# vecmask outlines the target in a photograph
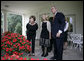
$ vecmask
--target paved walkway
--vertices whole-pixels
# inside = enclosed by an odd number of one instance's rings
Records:
[[[67,49],[63,51],[63,60],[83,60],[83,50],[81,51],[79,51],[79,49],[72,48],[72,50],[69,45]],[[37,59],[38,57],[41,61],[43,58],[47,58],[49,61],[50,59],[53,55],[53,51],[51,51],[47,57],[41,57],[42,52],[41,51],[41,47],[39,45],[39,40],[36,40],[35,45],[35,56],[31,56],[31,57]]]

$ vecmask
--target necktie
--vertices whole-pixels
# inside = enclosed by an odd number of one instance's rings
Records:
[[[53,16],[53,20],[54,22],[55,15]]]

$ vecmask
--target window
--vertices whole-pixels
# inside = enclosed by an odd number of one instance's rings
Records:
[[[15,33],[23,34],[22,33],[22,16],[20,15],[12,14],[8,13],[7,15],[8,27],[8,31]]]

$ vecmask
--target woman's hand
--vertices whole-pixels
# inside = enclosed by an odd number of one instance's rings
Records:
[[[51,32],[49,32],[49,39],[51,39]]]

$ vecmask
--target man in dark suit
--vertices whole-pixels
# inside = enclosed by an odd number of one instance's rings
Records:
[[[54,57],[51,57],[51,59],[62,60],[63,48],[64,34],[65,21],[65,17],[62,13],[58,12],[57,11],[56,7],[54,6],[50,8],[52,9],[51,10],[54,16],[53,17],[52,25],[51,29],[52,37],[54,38],[53,42],[54,40]]]

